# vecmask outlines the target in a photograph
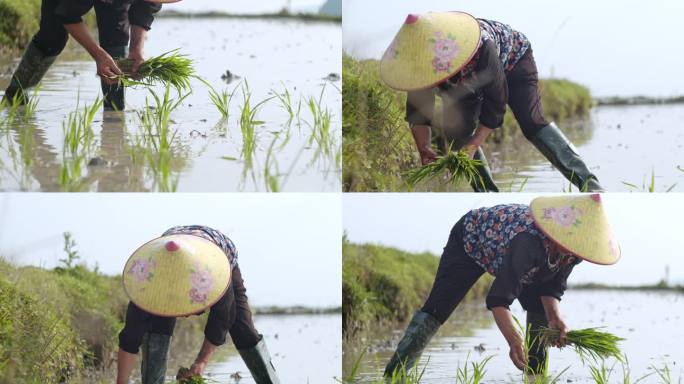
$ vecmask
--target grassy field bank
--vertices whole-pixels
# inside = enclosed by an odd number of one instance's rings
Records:
[[[41,0],[0,0],[0,53],[14,53],[25,48],[34,34],[38,31],[40,19],[41,7]],[[95,13],[91,10],[84,18],[85,22],[92,28],[96,27]]]
[[[0,0],[0,52],[5,52],[10,51],[24,47],[32,36],[38,29],[40,17],[40,0]]]
[[[343,56],[343,155],[344,159],[343,186],[345,191],[389,191],[406,190],[407,186],[403,178],[403,172],[419,165],[419,159],[407,124],[404,120],[406,96],[404,92],[396,92],[385,86],[379,78],[379,63],[375,60],[358,61],[347,55]],[[540,80],[542,101],[547,119],[558,122],[587,116],[593,104],[592,96],[587,88],[567,80],[555,79]],[[503,143],[522,133],[509,110],[505,117],[503,126],[490,136],[489,142]],[[441,110],[438,97],[434,122],[440,121]],[[432,130],[438,133],[441,127],[437,126]]]
[[[431,288],[440,259],[435,255],[428,253],[410,253],[394,248],[368,244],[353,244],[345,240],[343,244],[343,337],[350,337],[372,325],[389,326],[407,321],[423,303]],[[473,287],[465,300],[484,297],[493,279],[486,274]]]

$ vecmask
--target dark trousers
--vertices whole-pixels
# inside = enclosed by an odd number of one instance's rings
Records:
[[[508,92],[508,104],[527,139],[531,140],[541,128],[550,124],[545,118],[538,87],[538,73],[531,46],[506,76]],[[444,104],[443,113],[443,125],[447,140],[455,142],[455,148],[459,148],[465,144],[479,124],[479,117],[483,98],[479,92],[460,92],[454,88],[455,96],[449,96],[449,90],[443,93]]]
[[[227,320],[229,323],[228,331],[234,344],[238,350],[252,347],[258,343],[260,337],[254,325],[250,308],[248,302],[246,291],[239,267],[235,267],[232,272],[232,286],[215,306],[222,305],[228,306]],[[147,333],[159,334],[172,336],[175,326],[176,318],[163,317],[157,316],[152,316],[147,320],[146,329]],[[215,315],[210,312],[210,317]],[[215,311],[219,313],[222,311]]]
[[[129,5],[122,5],[108,4],[101,1],[95,1],[94,9],[95,8],[100,46],[106,49],[127,46],[129,42],[130,34],[130,25],[128,19],[128,11]],[[40,29],[34,36],[32,40],[33,44],[46,56],[57,56],[65,48],[68,38],[68,34],[61,21],[55,14],[55,10],[59,4],[59,0],[42,0],[41,11]]]
[[[447,320],[470,289],[486,271],[465,253],[463,242],[464,220],[460,219],[451,231],[447,244],[442,254],[432,289],[421,311],[431,314],[442,324]],[[518,300],[526,311],[538,313],[544,313],[540,295],[533,286],[523,288]]]

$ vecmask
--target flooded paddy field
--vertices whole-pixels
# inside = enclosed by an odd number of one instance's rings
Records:
[[[145,53],[149,58],[178,48],[193,60],[197,74],[217,92],[229,97],[228,116],[224,118],[210,99],[208,86],[198,79],[191,80],[192,92],[170,115],[168,145],[159,148],[160,133],[145,131],[139,114],[146,111],[146,98],[154,108],[152,95],[142,87],[127,89],[126,112],[97,112],[91,125],[93,136],[70,145],[71,136],[62,128],[71,111],[92,104],[101,92],[94,62],[72,43],[42,80],[36,112],[27,118],[8,119],[7,110],[0,113],[0,191],[334,191],[340,189],[341,82],[341,28],[339,23],[287,20],[158,18],[148,36]],[[20,58],[0,59],[0,88],[5,89]],[[160,96],[165,91],[156,86],[154,90]],[[169,97],[179,99],[173,89]]]
[[[667,105],[619,106],[605,106],[595,107],[589,119],[560,125],[590,168],[598,177],[603,187],[608,191],[647,191],[651,188],[657,192],[684,190],[684,163],[677,163],[684,148],[684,133],[678,128],[684,116],[684,104]],[[516,191],[522,187],[524,191],[534,192],[545,191],[568,191],[569,183],[534,146],[520,135],[513,142],[500,145],[490,143],[485,145],[485,150],[491,165],[495,181],[504,190]]]
[[[621,343],[622,351],[627,357],[632,380],[654,372],[653,367],[661,369],[667,364],[673,384],[684,378],[684,351],[681,347],[684,331],[681,326],[684,316],[680,309],[684,303],[684,294],[668,292],[641,291],[568,290],[561,304],[561,312],[565,317],[566,324],[572,329],[606,326],[605,330],[627,339]],[[420,383],[456,383],[456,368],[467,360],[478,362],[490,356],[494,356],[486,367],[487,372],[483,381],[487,383],[522,383],[522,376],[509,359],[506,341],[497,329],[489,312],[482,303],[473,302],[459,307],[430,343],[418,365],[426,370]],[[379,378],[403,332],[403,329],[385,329],[375,330],[353,340],[344,342],[343,371],[347,375],[363,352],[358,375],[360,383],[373,382]],[[552,348],[550,354],[549,372],[552,376],[568,368],[561,376],[559,382],[592,383],[589,365],[584,365],[571,348],[558,349]],[[617,364],[610,382],[622,382],[622,368]],[[511,308],[515,316],[524,322],[525,314],[517,303]],[[662,382],[655,374],[644,381],[650,383]],[[606,361],[609,368],[613,365],[614,361]]]
[[[263,335],[282,383],[334,383],[334,377],[340,377],[341,357],[341,314],[327,314],[325,315],[255,315],[255,326]],[[228,340],[225,346],[220,349],[207,367],[205,375],[209,382],[246,384],[254,382],[239,354]],[[200,348],[203,335],[202,330],[191,333],[175,334],[171,347],[167,373],[167,382],[174,382],[175,375],[179,367],[191,364]],[[132,383],[140,383],[139,372]]]

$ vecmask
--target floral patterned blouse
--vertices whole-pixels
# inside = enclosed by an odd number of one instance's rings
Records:
[[[238,253],[234,244],[226,235],[219,231],[209,227],[200,225],[189,225],[185,226],[179,226],[173,227],[164,232],[162,236],[182,234],[198,236],[210,241],[219,246],[224,251],[230,262],[231,268],[235,268],[237,265]]]
[[[486,271],[496,277],[487,299],[487,307],[507,306],[518,297],[525,286],[535,285],[540,295],[554,296],[560,300],[567,285],[567,279],[573,268],[582,260],[572,255],[555,251],[551,241],[537,229],[528,205],[516,204],[506,204],[472,210],[463,217],[463,246],[465,253]]]

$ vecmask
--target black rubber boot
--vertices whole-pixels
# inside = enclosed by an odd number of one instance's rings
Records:
[[[243,360],[247,366],[256,384],[279,384],[280,382],[263,337],[260,334],[260,340],[254,347],[240,350],[238,350]]]
[[[418,358],[430,340],[435,334],[442,324],[432,315],[418,310],[414,315],[406,330],[393,355],[386,367],[384,373],[384,378],[390,378],[400,372],[407,373],[415,364]]]
[[[481,148],[479,148],[475,154],[474,159],[482,161],[482,165],[478,166],[479,178],[471,182],[471,186],[475,192],[499,192],[499,190],[495,183],[485,156]]]
[[[604,190],[599,183],[597,178],[588,168],[577,152],[574,146],[569,140],[555,124],[551,123],[540,130],[533,139],[532,142],[539,151],[573,184],[579,188],[582,192],[601,192]]]
[[[46,56],[31,42],[27,47],[19,64],[13,75],[9,85],[5,91],[3,99],[3,103],[11,104],[15,98],[21,104],[25,104],[27,100],[25,96],[24,91],[31,87],[37,86],[49,68],[56,60],[57,56]]]
[[[527,328],[529,335],[530,344],[528,354],[528,374],[538,375],[542,375],[546,374],[548,361],[547,360],[547,349],[542,344],[539,336],[540,332],[540,328],[548,326],[548,322],[544,313],[536,313],[528,311],[527,314]]]
[[[164,384],[167,365],[167,359],[171,336],[151,333],[146,333],[143,338],[142,349],[142,361],[141,368],[142,384]]]
[[[119,83],[110,85],[103,80],[101,80],[101,86],[103,94],[103,105],[105,110],[114,111],[123,111],[125,108],[125,87]],[[107,53],[109,53],[112,58],[117,59],[125,58],[127,55],[127,47],[122,47],[104,48]]]

